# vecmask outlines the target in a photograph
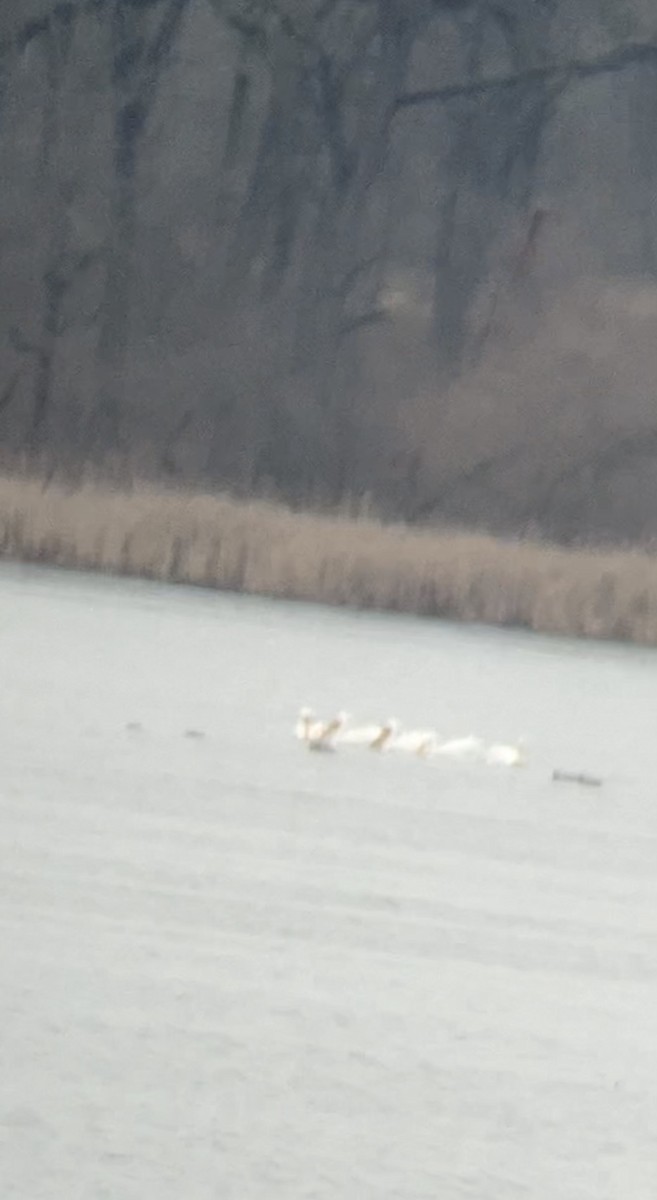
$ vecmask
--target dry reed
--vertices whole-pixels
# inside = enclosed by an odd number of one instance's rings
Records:
[[[529,628],[536,631],[657,644],[657,557],[640,550],[569,550],[527,541],[506,541],[479,534],[428,531],[380,523],[373,519],[294,513],[279,505],[142,486],[122,493],[89,483],[71,491],[60,485],[7,476],[0,479],[0,554],[7,558],[181,582],[213,588],[340,605]]]

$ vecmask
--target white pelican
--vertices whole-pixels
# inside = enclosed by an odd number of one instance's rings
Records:
[[[339,734],[347,720],[347,713],[341,712],[327,722],[315,722],[311,724],[307,740],[308,748],[315,751],[333,751]]]
[[[488,747],[485,752],[485,760],[489,765],[516,766],[525,765],[527,761],[523,743],[521,742],[514,744],[493,744]]]
[[[312,709],[305,707],[300,710],[295,727],[295,736],[313,750],[323,750],[334,749],[335,742],[338,734],[343,727],[347,719],[347,713],[341,712],[328,721],[318,719]]]
[[[390,719],[383,724],[374,723],[347,729],[340,732],[338,739],[341,744],[358,746],[362,746],[376,750],[382,750],[387,746],[398,727],[398,723],[394,719]]]
[[[438,740],[434,731],[426,729],[417,729],[400,732],[392,739],[391,749],[412,754],[422,758],[429,757],[437,750]]]
[[[435,747],[434,754],[460,759],[478,759],[482,757],[484,750],[483,740],[473,734],[460,738],[455,738],[439,744]]]
[[[368,743],[369,749],[376,751],[381,752],[391,747],[396,734],[399,728],[399,724],[394,718],[390,718],[380,726],[374,738]]]
[[[313,710],[307,707],[302,707],[299,712],[295,727],[295,735],[299,740],[308,741],[312,727],[318,723]]]
[[[339,741],[351,745],[361,745],[374,751],[400,751],[414,754],[420,757],[428,757],[434,750],[436,743],[436,734],[431,730],[414,730],[402,731],[400,724],[395,718],[389,718],[381,725],[372,724],[347,730],[339,736]]]

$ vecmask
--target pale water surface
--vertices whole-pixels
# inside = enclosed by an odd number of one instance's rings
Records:
[[[238,598],[176,588],[5,566],[0,569],[0,948],[0,1193],[3,1200],[513,1200],[655,1200],[657,1191],[657,655],[648,651]],[[351,752],[312,756],[290,736],[297,709],[304,702],[328,713],[342,706],[364,720],[396,716],[407,725],[434,725],[447,737],[474,732],[492,740],[529,739],[531,765],[516,771]],[[551,783],[554,766],[605,776],[599,792]],[[193,727],[207,733],[203,741],[183,737]]]

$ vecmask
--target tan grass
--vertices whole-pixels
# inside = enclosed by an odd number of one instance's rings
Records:
[[[384,524],[373,519],[296,513],[276,504],[160,489],[146,485],[122,492],[88,483],[74,490],[28,478],[0,477],[0,553],[5,557],[300,600],[523,627],[545,632],[657,644],[657,557],[641,550],[569,550],[527,541],[505,541],[478,534],[428,531]]]

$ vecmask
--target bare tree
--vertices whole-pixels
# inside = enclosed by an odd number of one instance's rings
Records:
[[[318,472],[331,474],[331,490],[337,495],[344,487],[352,439],[351,412],[355,391],[350,340],[360,330],[385,317],[377,301],[374,266],[380,262],[388,229],[382,202],[383,219],[374,220],[371,205],[373,188],[385,171],[392,123],[413,47],[434,7],[428,0],[383,0],[358,6],[338,0],[302,4],[296,0],[281,0],[277,3],[219,5],[241,37],[262,56],[270,71],[270,93],[256,157],[228,250],[225,295],[227,305],[262,305],[285,298],[288,323],[280,335],[293,357],[289,366],[303,377],[321,411],[325,460]]]
[[[48,230],[44,268],[41,282],[42,306],[35,340],[30,343],[18,329],[11,332],[15,348],[33,358],[33,404],[27,429],[26,444],[28,450],[34,452],[40,449],[45,433],[45,424],[50,410],[58,339],[65,330],[64,303],[79,274],[88,269],[94,257],[90,252],[78,253],[70,248],[71,237],[69,210],[75,190],[59,177],[60,164],[58,160],[61,135],[61,103],[62,83],[67,68],[75,25],[76,13],[73,5],[61,5],[48,14],[40,37],[45,63],[45,95],[39,168],[40,195],[46,199],[46,219]]]
[[[107,27],[112,103],[112,172],[109,238],[106,253],[107,268],[103,300],[99,315],[98,361],[100,376],[99,396],[93,419],[92,441],[96,450],[117,449],[121,444],[122,399],[130,328],[131,282],[136,229],[137,181],[139,146],[155,101],[159,84],[189,0],[109,0],[103,15]]]
[[[610,149],[617,154],[607,225],[590,233],[596,270],[654,273],[653,77],[657,66],[657,23],[643,0],[589,0],[585,9],[562,0],[181,0],[26,0],[3,5],[0,14],[0,134],[8,183],[0,209],[0,258],[7,282],[0,300],[0,408],[5,443],[58,454],[67,440],[97,458],[135,453],[142,461],[248,489],[271,485],[298,499],[371,489],[390,505],[418,515],[458,511],[463,497],[495,497],[506,515],[560,507],[547,470],[540,476],[525,442],[497,437],[510,387],[490,388],[490,365],[547,322],[563,272],[554,258],[569,252],[568,221],[559,210],[561,145],[576,160],[573,110],[581,99],[584,120],[605,106]],[[568,449],[547,423],[543,431],[575,491],[593,475],[582,447]],[[631,450],[636,429],[629,423],[594,442],[609,463],[615,438]],[[514,494],[504,481],[531,459],[536,471],[533,502],[526,479]],[[603,82],[618,77],[620,104]],[[191,87],[177,87],[184,62]],[[459,416],[452,451],[446,436]],[[586,84],[599,79],[602,102]],[[571,410],[554,395],[560,418]]]
[[[78,281],[99,259],[98,248],[76,248],[70,216],[77,190],[76,183],[63,168],[61,159],[63,95],[77,20],[82,12],[92,10],[94,4],[65,2],[42,6],[32,18],[15,28],[7,50],[12,57],[23,54],[28,47],[34,47],[40,52],[43,78],[43,99],[37,169],[37,194],[35,205],[41,216],[44,246],[39,286],[41,302],[28,331],[15,324],[9,328],[9,342],[23,360],[18,376],[27,375],[31,391],[31,406],[25,417],[22,436],[23,448],[32,454],[41,450],[46,439],[55,435],[45,427],[52,405],[54,379],[59,338],[70,326],[71,320],[66,311],[67,302]]]

